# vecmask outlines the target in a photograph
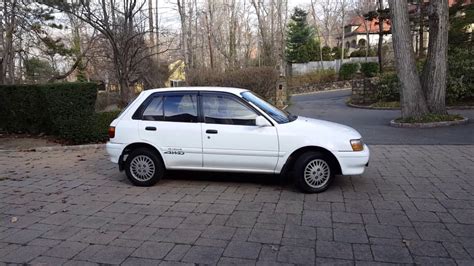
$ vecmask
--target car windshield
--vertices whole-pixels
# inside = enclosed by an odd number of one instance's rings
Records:
[[[284,111],[281,110],[267,102],[253,93],[249,91],[241,93],[242,97],[249,102],[255,105],[263,111],[278,123],[281,124],[290,122],[296,120],[297,116],[291,114],[291,113]]]

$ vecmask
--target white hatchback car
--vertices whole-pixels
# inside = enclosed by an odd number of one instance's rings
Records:
[[[369,148],[362,142],[360,133],[350,127],[330,122],[292,115],[273,106],[248,90],[233,88],[211,87],[182,87],[178,88],[155,89],[143,91],[111,124],[109,130],[110,141],[105,145],[112,162],[118,163],[120,170],[125,170],[127,176],[132,183],[139,186],[151,186],[161,179],[167,169],[265,173],[274,174],[289,174],[294,177],[299,188],[306,192],[320,192],[326,190],[336,175],[358,175],[363,173],[369,159]]]

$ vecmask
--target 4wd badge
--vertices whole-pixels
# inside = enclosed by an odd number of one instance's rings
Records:
[[[168,150],[164,152],[164,154],[177,155],[182,155],[186,154],[181,150],[183,149],[173,148],[169,148]]]

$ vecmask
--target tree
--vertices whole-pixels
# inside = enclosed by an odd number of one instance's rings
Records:
[[[383,39],[384,35],[390,33],[390,31],[386,31],[384,28],[384,21],[388,19],[389,19],[390,13],[389,9],[384,7],[384,0],[377,0],[378,2],[378,6],[377,10],[368,12],[364,15],[365,19],[369,21],[378,20],[379,29],[378,32],[378,36],[379,34],[377,53],[379,65],[379,70],[382,74],[383,70]]]
[[[274,25],[274,21],[273,17],[274,15],[274,11],[273,7],[274,5],[273,0],[270,0],[270,11],[268,5],[265,5],[265,1],[259,0],[251,0],[251,2],[254,7],[257,18],[258,26],[258,32],[260,36],[260,44],[262,57],[262,61],[263,65],[267,66],[271,66],[275,65],[274,50],[274,32],[272,32]]]
[[[430,35],[427,59],[423,69],[422,79],[417,72],[409,23],[408,6],[407,1],[389,0],[390,10],[392,21],[393,45],[397,72],[401,85],[401,94],[402,118],[414,117],[418,118],[429,113],[446,114],[445,101],[447,60],[448,24],[448,0],[430,1],[429,11],[429,19]]]
[[[288,62],[295,63],[304,63],[309,61],[314,60],[318,57],[318,45],[315,39],[314,32],[313,28],[308,25],[307,18],[307,12],[297,7],[296,7],[291,17],[291,20],[288,26],[287,42],[286,49],[286,53]]]
[[[52,77],[56,74],[53,68],[49,62],[36,57],[32,57],[34,58],[27,59],[24,64],[25,66],[25,74],[27,81],[33,83],[37,83],[44,82],[48,80],[48,78]]]
[[[448,43],[450,48],[459,47],[466,48],[470,48],[474,47],[474,34],[471,28],[474,23],[474,4],[468,5],[463,5],[463,1],[459,1],[449,9],[449,26],[449,36]]]
[[[151,68],[156,68],[151,59],[154,55],[165,52],[168,48],[156,52],[154,48],[146,44],[146,37],[151,32],[149,28],[142,26],[147,24],[147,18],[142,16],[146,2],[135,0],[127,0],[117,3],[116,0],[101,0],[92,2],[88,0],[80,0],[74,1],[72,5],[69,1],[50,0],[43,3],[55,8],[63,12],[74,16],[84,22],[97,31],[107,40],[115,73],[115,78],[118,82],[120,89],[122,105],[126,105],[131,98],[131,87],[139,81],[152,81],[149,77]]]
[[[343,60],[345,55],[345,50],[344,52],[345,44],[344,46],[345,34],[345,22],[346,8],[346,4],[345,0],[341,0],[341,11],[342,21],[341,26],[342,24],[341,31],[342,29],[341,46],[341,55],[340,59]]]
[[[449,19],[448,0],[439,0],[437,1],[431,1],[428,9],[429,25],[429,40],[427,58],[426,62],[423,68],[422,77],[422,87],[427,100],[428,108],[432,113],[441,114],[446,114],[445,98],[446,92],[448,49],[448,35]]]

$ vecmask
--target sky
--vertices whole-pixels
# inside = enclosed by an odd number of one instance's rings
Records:
[[[176,3],[176,0],[159,0],[158,2],[159,6],[160,24],[165,27],[174,28],[179,28],[179,20]],[[291,11],[294,7],[299,6],[303,7],[311,4],[311,0],[288,0],[288,7]],[[156,0],[152,0],[154,4]]]

